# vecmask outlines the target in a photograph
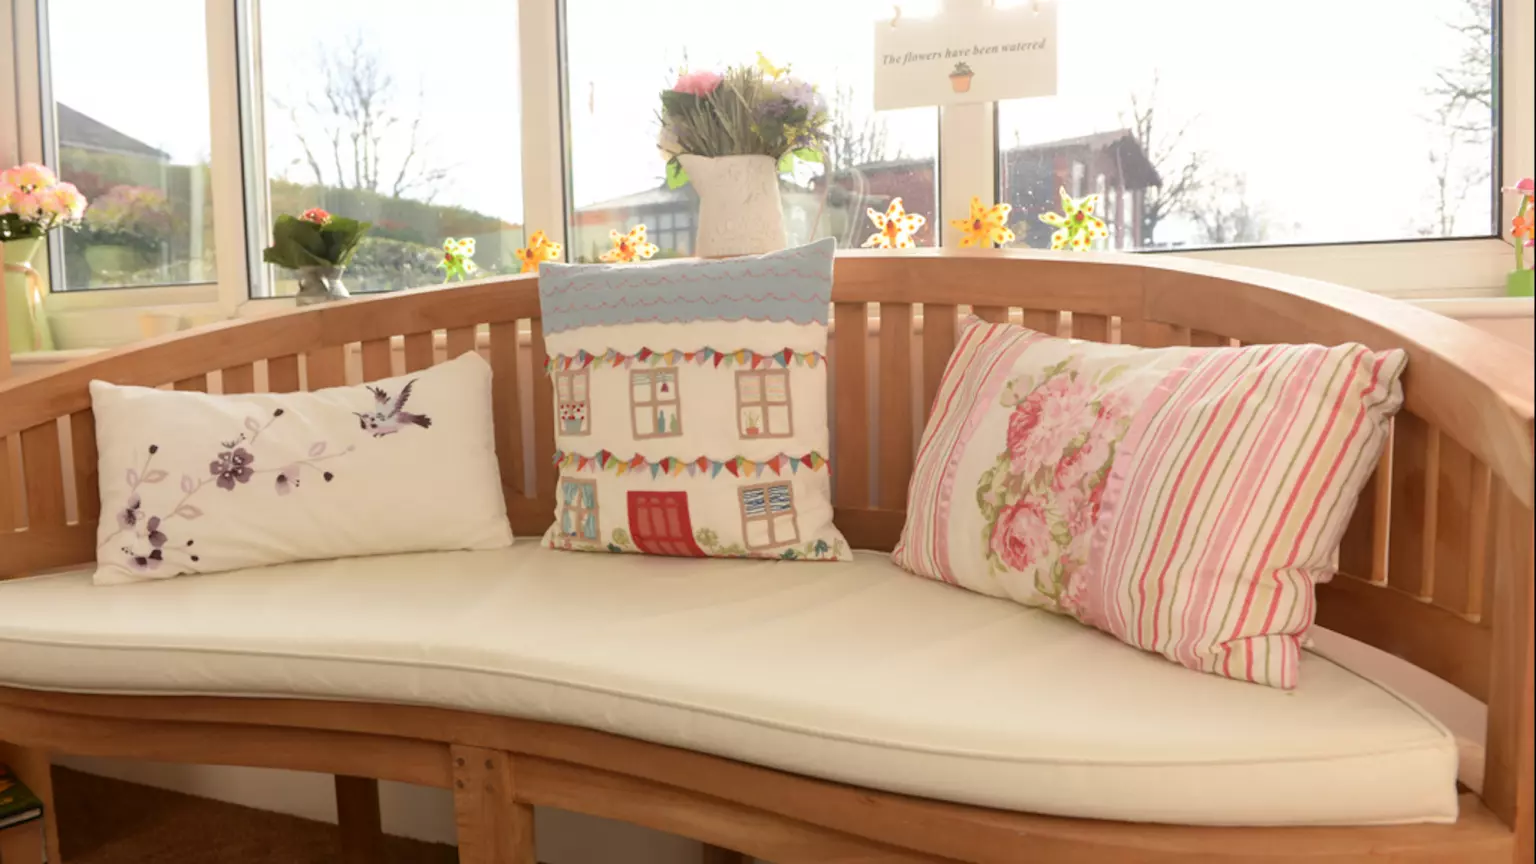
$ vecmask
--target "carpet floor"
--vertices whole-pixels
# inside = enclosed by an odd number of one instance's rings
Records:
[[[336,826],[96,776],[56,767],[54,773],[56,803],[65,860],[72,864],[331,864],[339,859],[339,835]],[[385,864],[453,864],[458,857],[451,846],[390,837],[386,842]]]

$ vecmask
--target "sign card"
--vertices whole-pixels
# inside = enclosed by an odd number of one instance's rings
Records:
[[[996,101],[1005,99],[1054,95],[1057,87],[1057,5],[1055,0],[1040,0],[1003,8],[986,5],[944,12],[933,18],[911,19],[898,16],[875,24],[875,58],[874,101],[877,110]]]

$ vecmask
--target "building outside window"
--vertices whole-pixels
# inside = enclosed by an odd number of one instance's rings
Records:
[[[153,15],[136,5],[101,0],[48,3],[46,83],[53,100],[44,117],[61,178],[75,184],[91,203],[79,232],[57,232],[55,258],[63,273],[54,273],[53,290],[135,287],[214,282],[218,268],[209,172],[210,150],[209,92],[203,3],[198,0],[155,0]]]

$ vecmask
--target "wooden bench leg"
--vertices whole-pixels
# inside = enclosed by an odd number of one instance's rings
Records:
[[[510,755],[502,751],[457,745],[450,748],[453,765],[455,814],[460,864],[536,864],[532,805],[518,803],[514,796],[514,768]]]
[[[334,779],[343,864],[375,864],[384,860],[382,824],[378,791],[378,783],[375,779],[338,775]]]
[[[61,864],[63,857],[60,852],[58,827],[51,772],[51,760],[47,752],[33,748],[26,748],[0,741],[0,762],[8,765],[22,783],[28,786],[43,803],[45,813],[42,828],[49,864]]]

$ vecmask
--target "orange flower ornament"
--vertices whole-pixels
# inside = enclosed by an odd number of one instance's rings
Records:
[[[647,242],[646,236],[647,228],[643,223],[631,229],[628,233],[622,233],[617,230],[610,231],[613,248],[600,256],[600,261],[612,263],[627,263],[651,258],[659,250],[655,244]]]
[[[536,231],[531,235],[527,248],[519,249],[515,253],[521,264],[520,273],[538,272],[540,261],[559,261],[564,253],[562,244],[550,242],[543,231]]]
[[[972,197],[970,204],[970,215],[968,219],[958,220],[951,220],[951,225],[960,231],[962,235],[960,247],[969,247],[990,248],[1007,244],[1015,239],[1015,235],[1007,226],[1007,218],[1012,209],[1010,204],[999,204],[983,207],[980,197]]]

